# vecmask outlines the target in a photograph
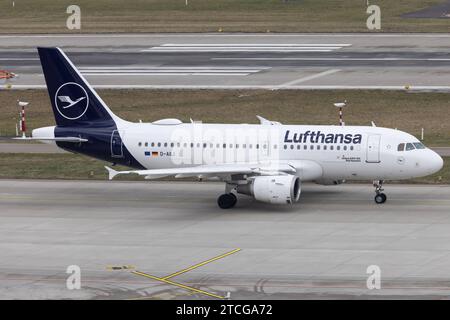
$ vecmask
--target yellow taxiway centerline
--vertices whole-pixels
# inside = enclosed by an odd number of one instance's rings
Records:
[[[221,296],[202,290],[192,287],[185,285],[163,278],[161,278],[154,276],[138,271],[132,271],[131,273],[149,278],[155,280],[159,281],[179,287],[185,289],[195,292],[199,293],[216,298],[221,299],[225,299],[225,297]]]
[[[164,277],[160,279],[162,279],[166,280],[172,278],[181,274],[185,273],[202,266],[212,262],[218,260],[235,253],[240,251],[242,249],[238,248],[223,254],[207,260],[187,268],[181,270]]]

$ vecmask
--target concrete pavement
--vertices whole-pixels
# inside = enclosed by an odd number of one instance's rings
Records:
[[[154,276],[161,277],[237,248],[241,251],[173,278],[175,281],[223,296],[229,290],[232,299],[303,298],[445,298],[449,296],[450,241],[450,186],[386,185],[388,202],[377,206],[373,200],[374,189],[369,185],[349,185],[331,186],[303,185],[300,204],[278,207],[255,202],[248,197],[240,197],[236,208],[224,211],[217,208],[215,199],[223,190],[223,185],[214,183],[146,182],[0,180],[0,298],[30,298],[145,299],[212,298],[133,274],[128,270],[113,271],[107,267],[128,265]],[[66,290],[66,267],[77,264],[81,269],[81,290]],[[367,267],[374,264],[381,268],[381,290],[367,290]]]

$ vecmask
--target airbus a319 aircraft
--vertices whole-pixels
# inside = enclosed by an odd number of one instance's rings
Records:
[[[195,122],[183,123],[176,119],[164,119],[149,123],[132,123],[120,118],[113,113],[79,72],[60,48],[38,48],[40,58],[55,118],[56,125],[33,130],[31,139],[40,140],[52,143],[65,150],[97,158],[111,163],[131,167],[130,171],[118,171],[106,166],[110,179],[123,174],[137,174],[149,179],[171,176],[218,180],[225,182],[225,191],[217,200],[219,207],[225,209],[233,207],[237,201],[236,193],[250,196],[259,201],[276,204],[291,204],[299,201],[302,181],[311,181],[326,185],[339,184],[347,180],[374,180],[376,203],[385,203],[386,197],[382,188],[383,181],[406,179],[433,174],[442,168],[443,160],[438,154],[427,148],[415,137],[402,131],[372,126],[347,126],[285,125],[259,117],[260,124],[204,124]]]

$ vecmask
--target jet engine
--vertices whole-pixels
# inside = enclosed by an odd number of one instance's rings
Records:
[[[238,193],[244,194],[252,196],[257,200],[263,202],[275,204],[289,204],[297,202],[299,199],[301,191],[301,182],[299,177],[291,175],[282,175],[278,176],[258,176],[253,179],[253,181],[245,185],[238,185],[236,189]]]

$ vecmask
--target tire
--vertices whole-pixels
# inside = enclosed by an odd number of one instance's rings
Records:
[[[377,194],[374,199],[377,204],[382,204],[386,202],[387,198],[387,196],[383,193],[379,193],[381,194]]]
[[[221,209],[227,209],[231,208],[235,205],[237,201],[237,197],[233,194],[231,193],[227,193],[229,194],[223,194],[220,196],[219,197],[217,201],[218,205]]]

